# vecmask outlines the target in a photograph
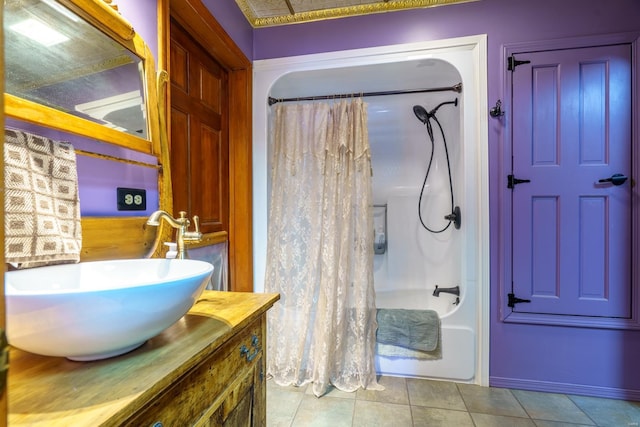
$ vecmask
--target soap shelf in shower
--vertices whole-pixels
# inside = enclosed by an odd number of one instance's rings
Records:
[[[387,247],[387,204],[374,204],[373,207],[374,241],[374,254],[379,255],[385,254]]]

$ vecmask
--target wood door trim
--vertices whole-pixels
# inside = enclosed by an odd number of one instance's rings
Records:
[[[229,275],[230,291],[253,291],[252,203],[252,63],[223,29],[200,0],[159,0],[158,5],[159,69],[169,72],[170,18],[174,19],[199,43],[207,48],[212,56],[228,71],[229,83],[229,213]],[[166,104],[171,105],[170,88],[167,88]]]
[[[174,18],[182,27],[190,33],[192,37],[202,45],[209,49],[209,53],[225,67],[230,70],[243,69],[251,67],[251,62],[234,42],[202,3],[200,0],[169,0],[170,6],[170,16]]]

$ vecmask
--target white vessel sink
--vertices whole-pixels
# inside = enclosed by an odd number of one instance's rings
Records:
[[[66,357],[72,360],[85,361],[102,359],[119,355],[133,350],[177,321],[190,309],[205,287],[212,273],[213,265],[203,261],[174,259],[135,259],[129,260],[99,261],[60,265],[5,272],[5,289],[7,316],[7,334],[9,343],[13,346],[39,355]]]

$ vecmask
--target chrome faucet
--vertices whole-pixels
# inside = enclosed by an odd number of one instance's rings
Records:
[[[157,210],[151,214],[147,221],[147,225],[159,226],[161,219],[163,219],[176,230],[177,258],[180,259],[185,259],[188,257],[184,242],[187,241],[200,241],[202,238],[202,234],[199,229],[199,217],[194,215],[193,219],[195,226],[195,231],[188,231],[191,222],[186,216],[186,212],[182,211],[179,212],[180,218],[174,218],[167,212],[163,210]]]

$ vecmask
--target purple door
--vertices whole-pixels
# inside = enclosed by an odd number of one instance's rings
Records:
[[[513,55],[519,61],[531,61],[514,67],[512,76],[513,140],[513,163],[511,176],[513,236],[512,249],[512,296],[529,302],[518,302],[512,297],[509,305],[514,312],[582,316],[630,318],[631,312],[631,46],[626,44],[599,47],[520,53]],[[531,181],[519,183],[515,179]]]

